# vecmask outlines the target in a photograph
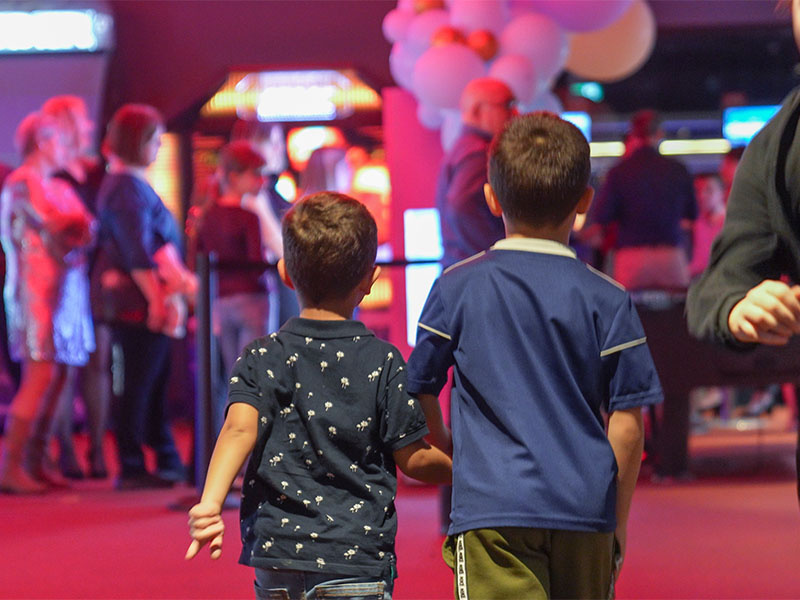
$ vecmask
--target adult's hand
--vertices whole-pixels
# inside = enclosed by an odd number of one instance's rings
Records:
[[[747,343],[759,343],[778,346],[786,344],[792,335],[800,333],[800,286],[790,286],[778,280],[765,280],[748,291],[745,297],[734,306],[728,317],[728,327],[735,339]]]

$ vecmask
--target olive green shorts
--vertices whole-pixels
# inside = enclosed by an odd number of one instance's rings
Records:
[[[614,577],[614,565],[618,552],[613,533],[602,533],[516,527],[472,530],[446,538],[442,549],[444,560],[454,572],[454,592],[456,600],[512,600],[583,599],[613,598]]]

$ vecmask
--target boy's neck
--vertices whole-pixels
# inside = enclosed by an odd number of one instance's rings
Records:
[[[324,320],[328,321],[335,320],[351,320],[355,306],[349,299],[338,301],[330,301],[318,306],[306,306],[301,303],[300,317],[313,320]]]
[[[506,238],[531,238],[551,240],[560,243],[564,245],[568,245],[572,228],[573,219],[569,219],[556,227],[546,226],[534,226],[523,223],[513,223],[506,221]]]

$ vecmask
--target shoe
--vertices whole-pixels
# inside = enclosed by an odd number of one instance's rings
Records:
[[[78,480],[82,480],[85,476],[74,454],[63,453],[63,449],[59,459],[59,468],[62,475],[68,479]]]
[[[175,483],[179,483],[187,481],[187,475],[186,468],[182,466],[172,468],[158,469],[156,473],[159,478]]]
[[[92,450],[89,454],[88,460],[90,468],[89,471],[89,476],[94,479],[106,479],[109,475],[102,450]]]
[[[144,472],[133,475],[125,476],[120,476],[115,483],[115,489],[122,491],[127,491],[145,489],[163,489],[173,487],[173,482],[162,478],[148,472]]]

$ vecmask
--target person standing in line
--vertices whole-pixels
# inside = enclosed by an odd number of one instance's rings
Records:
[[[164,127],[160,114],[151,105],[127,104],[116,111],[108,125],[103,147],[110,165],[98,195],[98,216],[100,223],[98,253],[91,277],[95,317],[109,323],[114,344],[121,350],[121,388],[116,419],[116,433],[120,470],[116,485],[119,490],[166,487],[185,479],[185,469],[177,450],[167,417],[166,396],[170,365],[170,336],[181,336],[186,317],[186,299],[193,298],[197,287],[194,275],[185,268],[179,256],[180,238],[175,219],[146,179],[146,168],[156,160]],[[145,444],[156,452],[157,473],[147,471],[143,449]]]
[[[64,387],[54,426],[54,433],[60,444],[59,466],[63,475],[72,479],[83,479],[84,473],[75,453],[73,438],[73,408],[76,378],[80,383],[81,397],[86,410],[87,426],[89,437],[89,475],[94,478],[106,478],[108,474],[103,449],[103,442],[107,428],[111,389],[110,376],[110,359],[111,351],[110,332],[104,323],[94,322],[96,349],[90,356],[88,363],[80,372],[74,369]],[[91,214],[96,215],[97,196],[105,171],[103,162],[92,156],[94,124],[90,119],[85,101],[77,96],[63,95],[49,98],[42,107],[42,112],[56,118],[66,133],[69,156],[65,167],[55,175],[70,184]],[[89,254],[89,272],[92,268],[94,251]]]
[[[628,514],[641,463],[644,436],[642,407],[660,402],[663,394],[640,321],[630,297],[615,281],[580,262],[567,244],[577,214],[585,214],[591,202],[589,145],[578,128],[550,113],[534,113],[512,120],[493,141],[489,151],[489,182],[485,187],[486,205],[505,222],[506,236],[487,250],[446,270],[433,285],[419,321],[417,344],[409,358],[408,390],[421,401],[436,446],[450,449],[451,441],[436,400],[453,366],[452,421],[453,488],[451,522],[443,550],[444,558],[455,574],[455,597],[498,600],[613,597],[614,583],[626,553]]]
[[[635,149],[608,172],[605,182],[599,192],[593,216],[594,223],[606,227],[613,223],[617,223],[617,236],[611,276],[628,289],[664,289],[685,290],[689,284],[689,248],[692,225],[698,214],[692,180],[686,168],[678,161],[659,155],[658,144],[663,135],[658,114],[651,110],[642,110],[632,117],[629,138]]]
[[[515,100],[512,90],[504,83],[493,78],[479,78],[470,82],[463,91],[460,101],[462,120],[464,125],[461,133],[443,159],[437,183],[435,205],[439,211],[444,255],[441,262],[444,268],[487,249],[504,235],[502,220],[489,212],[483,197],[483,187],[487,180],[486,164],[488,147],[493,136],[500,132],[508,120],[517,114],[514,106]]]
[[[215,253],[219,264],[217,297],[214,302],[212,316],[214,333],[217,337],[223,365],[222,381],[226,383],[235,361],[246,344],[268,333],[269,302],[262,272],[251,267],[237,268],[236,263],[242,261],[263,262],[263,251],[258,217],[252,212],[241,207],[244,195],[257,195],[264,184],[264,159],[248,141],[240,140],[226,145],[221,152],[217,174],[222,193],[205,212],[197,225],[195,251],[201,253]],[[226,395],[223,388],[212,410],[214,434],[219,432],[223,423]]]
[[[0,235],[6,256],[5,305],[11,357],[22,363],[22,381],[10,405],[5,428],[4,452],[0,464],[0,490],[12,493],[37,493],[52,487],[65,487],[66,482],[60,474],[51,468],[47,459],[47,448],[58,399],[70,368],[84,365],[94,347],[89,298],[87,251],[94,239],[95,221],[68,184],[53,175],[65,166],[68,156],[65,139],[68,135],[52,117],[38,112],[26,116],[17,129],[16,142],[24,163],[6,179],[0,202]]]

